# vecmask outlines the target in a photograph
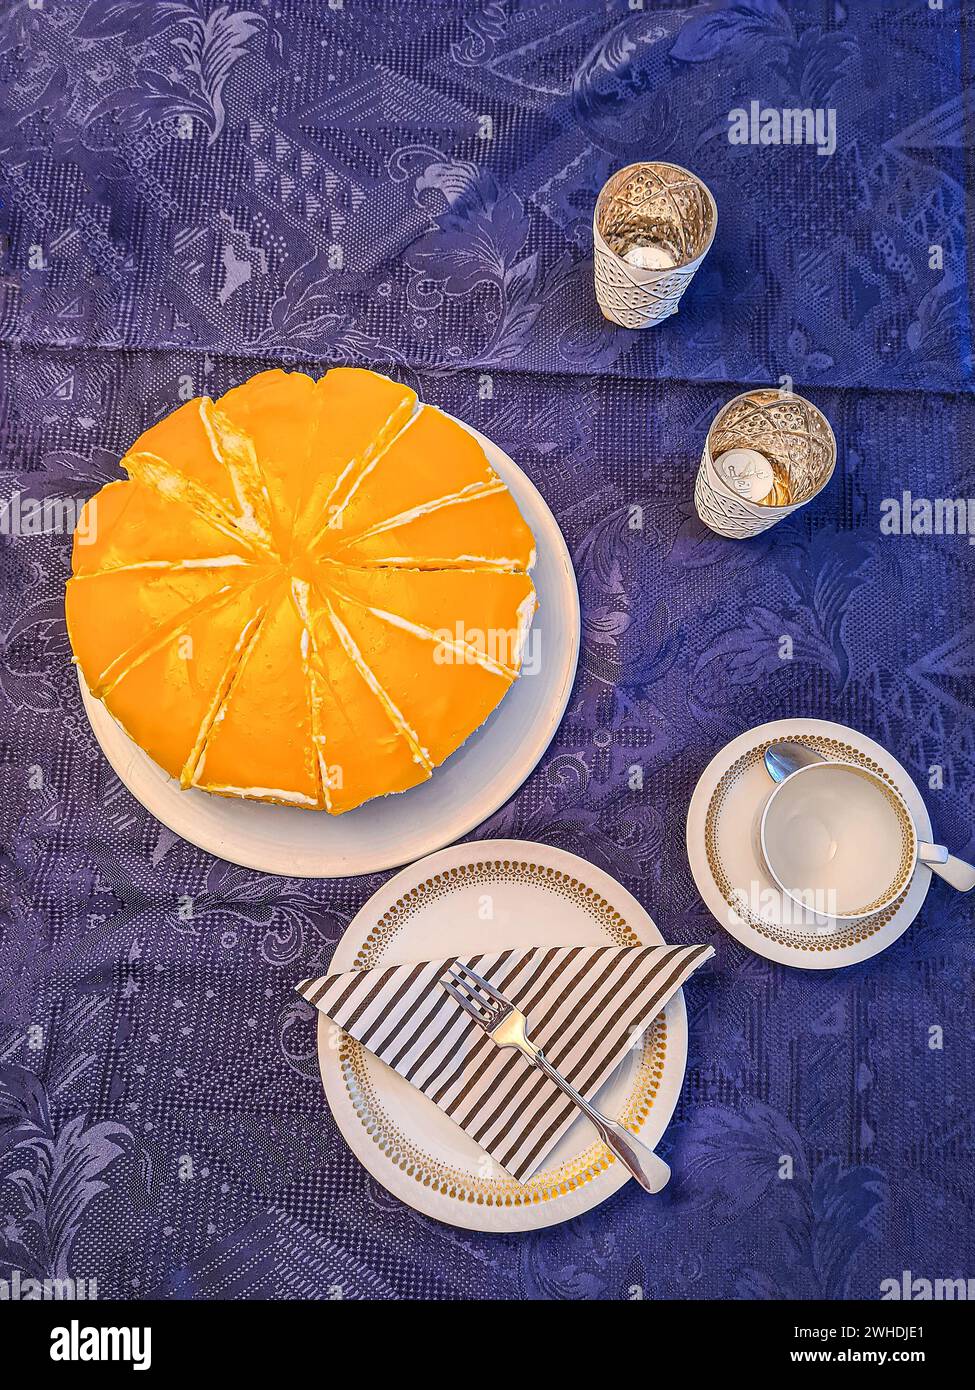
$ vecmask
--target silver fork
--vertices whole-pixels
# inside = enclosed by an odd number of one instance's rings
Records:
[[[668,1165],[620,1124],[602,1115],[560,1074],[528,1036],[526,1016],[483,977],[466,967],[454,965],[440,981],[442,988],[485,1030],[498,1047],[517,1049],[557,1085],[562,1092],[589,1118],[603,1141],[646,1191],[654,1193],[664,1189],[671,1175]]]

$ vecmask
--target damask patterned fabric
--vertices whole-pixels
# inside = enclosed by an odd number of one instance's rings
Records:
[[[682,1100],[661,1149],[676,1177],[659,1199],[627,1188],[572,1225],[525,1236],[481,1237],[427,1221],[390,1198],[351,1157],[322,1101],[312,1009],[292,991],[300,976],[324,973],[344,926],[385,876],[337,882],[290,881],[236,869],[177,840],[128,796],[99,754],[82,709],[62,617],[71,528],[2,536],[0,698],[0,1275],[93,1277],[106,1297],[595,1298],[877,1297],[884,1277],[972,1275],[972,904],[936,881],[918,921],[888,953],[844,972],[795,972],[748,953],[714,923],[694,890],[682,840],[694,781],[724,741],[775,715],[838,718],[881,740],[925,788],[937,836],[971,859],[975,849],[973,550],[965,535],[884,535],[884,498],[968,496],[975,488],[970,272],[962,220],[972,172],[972,13],[954,1],[737,1],[680,9],[629,0],[10,0],[0,18],[2,206],[3,498],[84,499],[117,473],[120,452],[147,425],[192,393],[217,394],[269,365],[367,364],[398,377],[491,436],[527,470],[556,512],[574,556],[583,601],[584,645],[571,705],[548,755],[517,796],[477,832],[557,843],[594,861],[635,891],[671,943],[711,942],[718,953],[687,986],[691,1055]],[[692,485],[708,423],[733,393],[787,376],[827,413],[841,445],[837,477],[811,505],[751,543],[717,540],[693,516]],[[591,206],[609,172],[648,155],[693,168],[715,192],[718,238],[674,317],[645,335],[609,327],[592,291]],[[835,111],[836,150],[729,143],[728,112],[751,103]]]

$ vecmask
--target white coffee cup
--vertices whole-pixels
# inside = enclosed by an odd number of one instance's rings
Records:
[[[919,856],[919,839],[910,811],[897,790],[878,775],[853,764],[823,760],[797,769],[776,787],[765,806],[759,831],[763,856],[773,879],[788,897],[822,916],[855,921],[880,911],[892,904],[908,886]]]

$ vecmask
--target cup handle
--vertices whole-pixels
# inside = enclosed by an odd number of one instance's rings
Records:
[[[929,868],[960,892],[967,892],[975,887],[975,867],[948,853],[946,847],[919,842],[918,849],[918,857],[920,862],[927,864]]]

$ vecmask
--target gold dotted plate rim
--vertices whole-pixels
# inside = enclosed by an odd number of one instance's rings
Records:
[[[930,883],[930,870],[920,864],[904,890],[892,904],[870,916],[841,924],[830,934],[809,932],[765,920],[744,903],[724,867],[718,842],[721,802],[742,773],[761,761],[770,742],[795,738],[835,761],[849,762],[875,773],[896,792],[910,814],[921,838],[930,839],[931,823],[923,798],[907,771],[891,754],[867,735],[833,722],[813,719],[784,719],[757,726],[725,745],[710,762],[695,787],[687,815],[687,851],[692,873],[703,900],[721,926],[750,949],[771,960],[808,969],[829,969],[856,963],[882,951],[906,930],[920,909]],[[758,804],[755,817],[760,820],[762,807]]]
[[[627,1181],[628,1175],[598,1140],[571,1158],[541,1171],[524,1185],[507,1176],[492,1178],[445,1162],[425,1150],[421,1141],[392,1118],[373,1079],[384,1070],[357,1041],[341,1033],[337,1047],[330,1045],[331,1024],[321,1015],[318,1028],[319,1058],[326,1098],[348,1143],[373,1176],[398,1197],[439,1220],[479,1230],[518,1230],[544,1227],[583,1213],[607,1198]],[[568,852],[524,841],[486,841],[439,852],[395,876],[365,904],[348,928],[328,969],[368,968],[381,962],[391,941],[433,899],[463,888],[499,881],[539,884],[573,903],[617,945],[658,944],[664,940],[647,912],[624,888],[603,871]],[[668,1124],[678,1097],[686,1063],[686,1014],[680,990],[643,1036],[639,1060],[619,1119],[654,1144]],[[431,1103],[417,1092],[417,1113]]]

